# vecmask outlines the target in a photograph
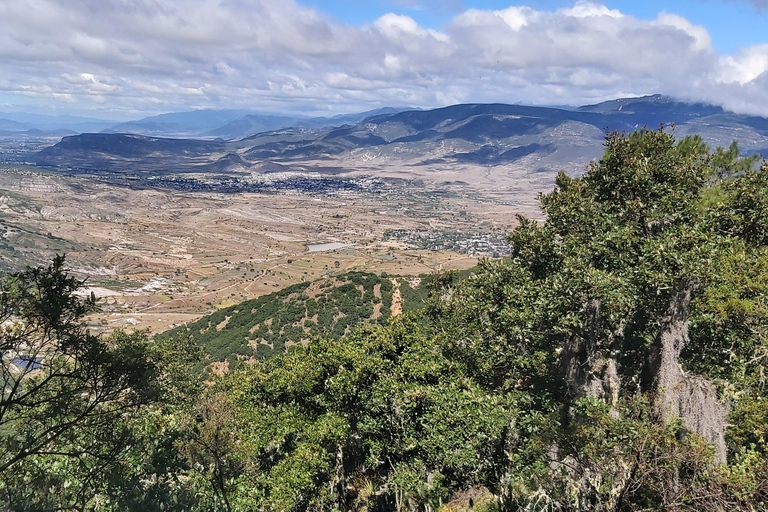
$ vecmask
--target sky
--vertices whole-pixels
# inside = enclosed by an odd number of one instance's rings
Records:
[[[593,1],[413,0],[1,0],[0,5],[0,111],[85,115],[118,120],[191,109],[244,109],[275,113],[323,115],[364,111],[385,106],[429,108],[467,102],[496,102],[544,105],[580,105],[622,97],[661,93],[685,100],[714,103],[736,112],[768,116],[768,0]]]

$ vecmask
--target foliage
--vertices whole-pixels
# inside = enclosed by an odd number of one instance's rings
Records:
[[[489,396],[465,376],[461,364],[447,359],[440,341],[406,318],[384,327],[364,329],[343,340],[322,339],[302,349],[228,376],[217,385],[217,393],[224,388],[238,414],[243,445],[249,464],[236,487],[245,490],[237,498],[261,510],[348,510],[366,506],[375,509],[433,507],[447,500],[454,490],[493,478],[496,457],[513,433],[517,402],[510,396]]]
[[[155,365],[147,359],[147,338],[142,332],[132,335],[116,332],[108,338],[95,337],[85,329],[82,318],[94,308],[94,297],[81,298],[73,294],[83,283],[65,273],[63,257],[57,257],[50,266],[33,269],[5,276],[0,293],[0,346],[2,390],[0,401],[0,494],[4,501],[23,508],[47,508],[54,501],[80,507],[92,500],[94,490],[103,486],[105,477],[122,451],[128,435],[124,420],[129,415],[155,399],[158,393]],[[54,488],[59,490],[54,497],[49,491]]]
[[[765,229],[768,213],[763,204],[768,194],[768,168],[754,170],[755,159],[740,160],[736,149],[711,153],[697,137],[675,141],[669,133],[642,131],[628,135],[614,134],[607,138],[605,156],[578,179],[559,175],[555,191],[540,198],[547,221],[540,224],[522,217],[510,238],[513,249],[509,261],[484,261],[475,275],[460,283],[445,282],[440,300],[432,305],[433,315],[445,336],[455,340],[455,357],[467,362],[473,377],[494,393],[515,389],[527,391],[541,419],[537,424],[540,430],[520,453],[536,448],[522,466],[510,456],[509,481],[496,490],[504,507],[526,506],[535,509],[610,510],[663,507],[748,508],[758,501],[740,501],[713,466],[708,449],[694,433],[680,438],[672,424],[661,421],[659,405],[654,402],[656,362],[670,308],[683,289],[693,291],[685,310],[684,349],[676,364],[717,384],[721,400],[731,401],[758,393],[765,379],[768,280]],[[729,431],[730,446],[745,450],[744,441],[758,448],[768,418],[744,404],[733,411],[751,420]],[[705,503],[697,501],[699,494],[712,497]]]
[[[156,340],[190,335],[210,357],[210,361],[231,360],[230,369],[236,367],[239,359],[231,357],[236,354],[240,359],[252,357],[260,360],[284,353],[291,347],[318,337],[340,338],[362,323],[385,324],[391,313],[394,279],[403,292],[403,304],[405,312],[423,308],[426,286],[411,287],[407,280],[400,278],[388,278],[365,272],[348,272],[332,278],[290,286],[278,292],[223,309],[185,326],[181,326],[156,336]]]

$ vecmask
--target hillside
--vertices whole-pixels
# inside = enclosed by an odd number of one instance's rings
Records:
[[[464,104],[429,110],[387,111],[361,119],[350,116],[335,119],[337,126],[327,127],[335,118],[317,122],[297,121],[292,125],[288,118],[241,117],[226,127],[208,133],[227,137],[280,127],[275,131],[265,131],[238,141],[180,142],[178,148],[170,147],[166,139],[133,136],[130,145],[133,151],[128,161],[119,134],[101,134],[106,144],[93,154],[93,135],[67,137],[58,144],[35,155],[34,160],[40,165],[120,172],[128,162],[133,172],[167,170],[239,173],[250,170],[258,173],[265,163],[287,164],[299,171],[342,172],[389,172],[392,165],[405,165],[409,171],[422,177],[447,166],[509,167],[511,172],[543,173],[551,178],[558,170],[581,171],[589,161],[600,156],[606,131],[631,131],[644,126],[655,128],[662,124],[675,124],[677,134],[699,133],[709,145],[726,146],[736,138],[746,152],[761,152],[768,148],[768,119],[727,113],[718,107],[696,103],[684,103],[659,95],[640,98],[623,99],[579,108],[575,110],[502,104]],[[214,169],[206,168],[229,152],[242,158],[235,163],[220,162]],[[195,158],[191,160],[187,146],[195,146]]]
[[[191,165],[210,162],[214,156],[220,156],[226,147],[222,142],[187,139],[160,138],[126,134],[91,133],[65,137],[57,144],[41,151],[37,156],[37,162],[44,165],[64,166],[75,169],[94,170],[108,169],[113,172],[132,172],[140,169],[154,172],[185,169]]]
[[[349,272],[334,277],[292,285],[276,292],[217,311],[193,323],[183,325],[157,335],[156,339],[167,339],[187,335],[204,348],[210,362],[230,360],[230,367],[242,358],[268,359],[274,355],[284,353],[293,346],[306,343],[317,337],[339,338],[350,332],[352,328],[361,324],[385,324],[392,316],[423,307],[427,296],[427,284],[431,278],[384,277],[364,272]]]

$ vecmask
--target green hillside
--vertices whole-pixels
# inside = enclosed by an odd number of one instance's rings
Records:
[[[422,307],[428,295],[427,283],[431,278],[382,277],[376,274],[361,272],[350,272],[338,276],[292,285],[277,292],[222,309],[195,322],[158,334],[155,339],[167,339],[180,336],[190,337],[203,347],[211,362],[228,360],[232,363],[246,358],[267,359],[276,354],[284,353],[293,346],[306,343],[317,337],[339,338],[349,332],[351,328],[363,323],[384,324],[395,313],[412,311]]]

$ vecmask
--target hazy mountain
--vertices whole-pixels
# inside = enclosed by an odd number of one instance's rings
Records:
[[[18,132],[25,131],[31,128],[31,126],[27,124],[19,122],[9,119],[0,118],[0,130],[2,130],[9,133],[14,132]]]
[[[122,133],[157,137],[196,138],[221,138],[229,140],[241,139],[258,133],[272,131],[290,127],[300,127],[306,129],[316,129],[347,124],[355,124],[370,116],[400,112],[403,109],[384,108],[366,112],[328,117],[311,118],[303,116],[294,116],[263,114],[245,110],[200,110],[163,114],[132,121],[118,123],[114,121],[86,117],[61,115],[55,116],[25,113],[0,113],[0,136],[41,137],[51,137],[82,133]]]
[[[296,125],[299,121],[293,117],[255,114],[249,114],[242,117],[238,118],[204,134],[205,136],[218,137],[226,139],[238,139],[262,132],[272,131]]]
[[[356,124],[368,118],[380,115],[394,114],[413,109],[385,107],[386,108],[377,109],[359,113],[338,115],[331,117],[317,117],[300,122],[299,125],[310,128],[320,128],[337,126],[341,126],[349,124]]]
[[[38,155],[38,162],[47,165],[70,165],[74,159],[78,166],[114,170],[129,160],[133,170],[178,169],[192,163],[217,164],[211,168],[223,173],[229,167],[240,170],[255,166],[262,169],[264,162],[291,163],[309,162],[316,167],[320,161],[336,168],[356,168],[360,166],[403,164],[413,166],[439,164],[515,165],[532,171],[543,170],[578,169],[602,153],[605,132],[613,130],[633,130],[643,126],[655,128],[661,123],[675,123],[675,134],[700,133],[710,145],[726,145],[737,138],[745,151],[761,151],[768,146],[768,119],[734,114],[710,105],[679,102],[663,96],[651,96],[607,102],[569,110],[554,108],[499,104],[464,104],[429,110],[412,110],[368,116],[358,123],[315,129],[299,126],[261,133],[237,141],[206,144],[199,141],[176,141],[139,137],[123,139],[104,134],[97,141],[90,136],[70,137]]]
[[[55,115],[57,116],[15,112],[17,113],[0,113],[0,129],[15,131],[26,131],[32,129],[50,133],[81,133],[99,131],[114,125],[115,121],[87,117],[64,115]],[[16,128],[6,128],[5,122],[10,122],[16,124]]]
[[[35,128],[31,128],[23,131],[12,131],[0,130],[0,135],[7,136],[14,139],[35,138],[58,138],[78,134],[78,131],[69,129],[57,129],[43,130]]]
[[[170,113],[147,117],[136,121],[132,121],[115,125],[105,132],[114,133],[129,133],[142,135],[166,137],[173,136],[181,136],[192,137],[201,136],[228,123],[253,113],[246,110],[196,110],[187,112]]]
[[[185,137],[218,138],[233,140],[245,138],[259,133],[273,131],[291,127],[314,129],[358,123],[364,119],[375,115],[397,113],[403,109],[384,108],[366,112],[328,117],[315,117],[276,115],[240,110],[199,110],[187,112],[162,114],[115,125],[104,131],[106,133],[129,133],[141,135],[164,137]]]
[[[299,118],[294,117],[254,114],[246,115],[203,135],[210,137],[219,137],[230,140],[246,138],[261,133],[273,131],[291,127],[310,129],[317,129],[358,123],[372,116],[397,113],[406,110],[387,107],[360,113],[339,115],[331,117]]]

